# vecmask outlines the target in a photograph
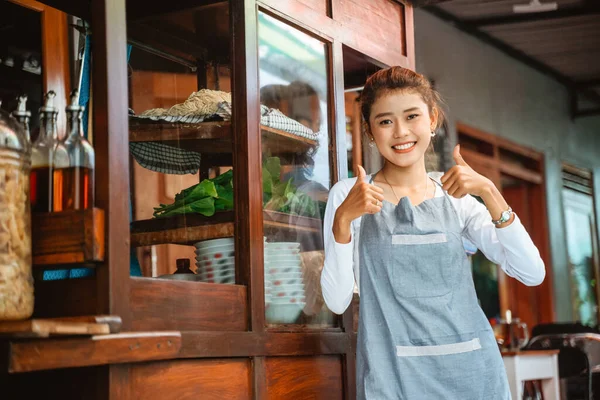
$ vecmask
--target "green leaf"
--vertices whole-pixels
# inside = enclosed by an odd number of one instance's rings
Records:
[[[218,196],[215,200],[215,206],[216,210],[222,211],[227,210],[233,210],[233,188],[230,186],[216,186]]]
[[[271,178],[275,183],[280,181],[280,176],[281,168],[280,159],[277,157],[270,157],[265,160],[264,165],[264,166],[270,174]]]
[[[272,192],[272,177],[268,169],[263,167],[262,171],[263,189],[263,193],[265,194],[269,194],[269,196]]]
[[[197,213],[201,214],[208,217],[214,215],[215,211],[215,198],[208,197],[196,201],[190,204],[189,203],[190,212]]]
[[[233,170],[230,170],[226,172],[211,180],[216,186],[229,186],[233,187]]]

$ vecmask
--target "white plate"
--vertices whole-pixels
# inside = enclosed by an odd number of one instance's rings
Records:
[[[198,242],[193,245],[198,249],[203,249],[205,248],[226,245],[234,246],[234,238],[222,238],[218,239],[215,239]]]
[[[269,276],[280,275],[278,274],[297,273],[302,274],[302,270],[300,266],[269,266],[265,267],[265,274]]]
[[[195,256],[196,262],[196,264],[217,266],[221,265],[230,264],[234,264],[235,262],[235,257],[224,257],[217,259],[203,260],[203,257],[199,256],[197,256],[196,258]]]
[[[202,278],[218,276],[221,277],[235,276],[235,270],[221,271],[206,271],[199,269],[197,273],[197,275],[201,276]]]
[[[297,283],[295,284],[273,284],[272,288],[276,291],[280,292],[287,291],[296,291],[300,290],[304,291],[305,287],[303,283]]]
[[[223,258],[234,257],[234,251],[235,250],[231,249],[230,250],[211,252],[213,253],[196,253],[196,260],[198,261],[211,260],[213,259],[218,260]]]
[[[266,248],[280,250],[286,250],[286,249],[290,250],[299,249],[300,247],[300,243],[296,242],[267,242],[266,244]]]
[[[235,266],[234,264],[222,265],[200,265],[196,264],[196,267],[201,270],[210,271],[218,271],[231,270],[235,270]]]
[[[295,272],[272,273],[266,272],[265,276],[272,280],[273,279],[295,279],[304,277],[302,271],[293,271]]]
[[[304,284],[304,279],[301,277],[298,277],[294,278],[288,278],[280,279],[276,278],[272,279],[269,280],[273,286],[274,287],[282,286],[287,285],[297,285]]]
[[[276,255],[272,255],[268,254],[264,257],[269,261],[267,262],[301,262],[301,256],[298,254],[286,254],[283,251]]]

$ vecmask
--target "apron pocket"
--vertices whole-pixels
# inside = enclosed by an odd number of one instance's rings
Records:
[[[391,280],[396,294],[403,298],[418,298],[441,297],[451,292],[457,272],[457,266],[447,262],[451,259],[452,244],[448,240],[446,233],[434,233],[430,234],[416,235],[402,234],[392,235],[391,264]]]
[[[449,344],[417,346],[397,346],[397,369],[401,377],[402,392],[407,399],[454,399],[469,400],[496,399],[499,397],[486,395],[486,389],[490,384],[486,371],[488,367],[485,362],[491,350],[483,346],[478,337],[464,342],[465,337],[461,335],[449,340],[458,340]],[[494,371],[494,375],[501,376],[503,371]],[[493,351],[497,352],[497,346]]]

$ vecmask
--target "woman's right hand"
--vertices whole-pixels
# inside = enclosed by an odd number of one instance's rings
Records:
[[[374,214],[382,210],[382,201],[384,200],[383,189],[377,186],[365,182],[366,173],[362,166],[358,166],[358,170],[357,181],[348,194],[346,198],[337,209],[334,219],[333,231],[336,242],[341,243],[349,243],[351,239],[351,222],[355,219],[367,213]]]

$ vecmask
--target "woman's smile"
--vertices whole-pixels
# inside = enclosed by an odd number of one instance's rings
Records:
[[[410,142],[405,142],[401,144],[398,144],[391,146],[394,152],[399,154],[411,152],[414,149],[417,142],[416,141],[412,141]]]

